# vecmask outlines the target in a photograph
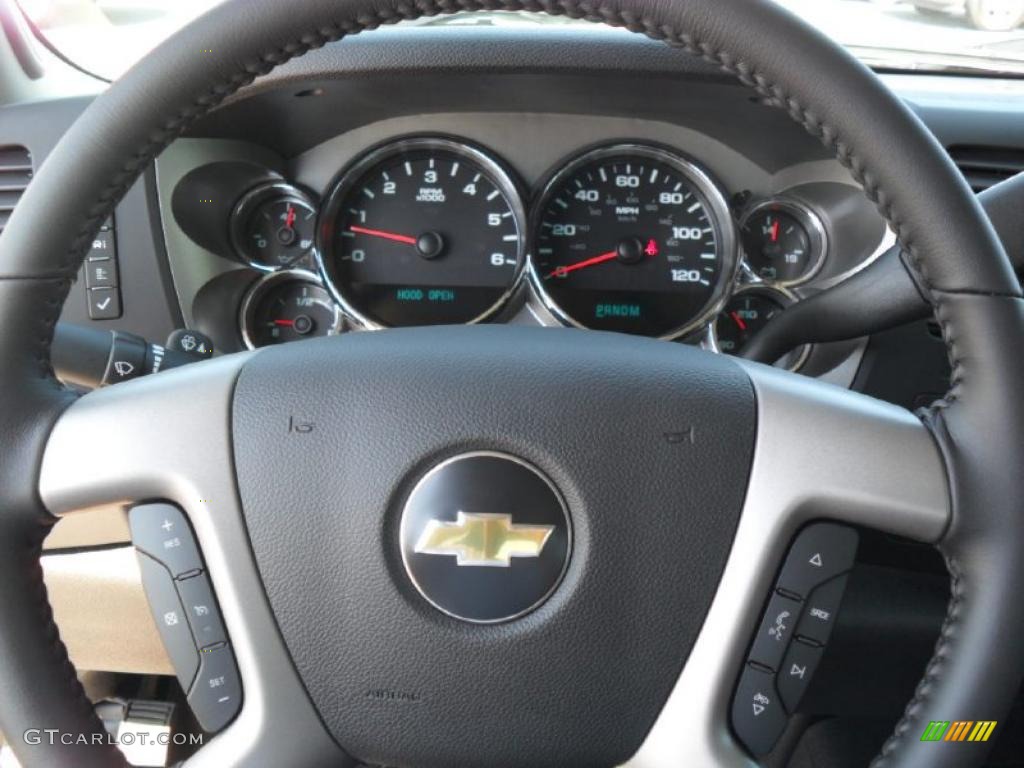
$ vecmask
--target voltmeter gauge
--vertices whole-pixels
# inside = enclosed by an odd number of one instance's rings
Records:
[[[745,215],[742,225],[742,242],[747,270],[762,281],[778,285],[795,285],[810,279],[819,271],[825,258],[827,241],[824,225],[819,217],[804,205],[789,201],[773,201],[758,205]]]
[[[238,258],[246,264],[262,271],[274,271],[292,266],[311,252],[314,243],[316,206],[312,199],[301,190],[286,183],[274,183],[260,186],[246,193],[236,205],[232,218],[232,240]]]

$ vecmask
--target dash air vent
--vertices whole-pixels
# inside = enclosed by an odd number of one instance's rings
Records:
[[[1024,149],[966,145],[950,146],[949,154],[960,169],[971,187],[976,193],[983,191],[996,184],[1024,171]]]
[[[0,233],[4,229],[18,201],[30,182],[33,173],[31,154],[25,147],[11,145],[0,145]]]

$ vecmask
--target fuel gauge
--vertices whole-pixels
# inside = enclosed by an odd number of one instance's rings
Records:
[[[340,310],[314,274],[297,270],[275,272],[258,280],[250,289],[242,303],[240,317],[241,333],[246,346],[251,349],[310,338],[338,334],[341,329],[341,315]]]

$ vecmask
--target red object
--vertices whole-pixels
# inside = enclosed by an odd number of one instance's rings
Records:
[[[739,328],[743,331],[747,331],[747,325],[740,316],[738,312],[734,311],[730,313],[735,322]]]
[[[361,234],[410,245],[417,245],[417,239],[413,237],[402,235],[384,231],[355,226],[351,226],[350,231],[357,234]]]
[[[286,219],[285,226],[288,229],[292,229],[295,221],[296,216],[296,212],[294,206],[289,205],[287,209]]]
[[[645,250],[645,254],[652,258],[657,256],[660,252],[657,244],[654,239],[650,239],[647,244]]]
[[[285,319],[278,319],[273,321],[275,325],[282,326],[290,327],[294,326],[294,321]]]
[[[780,223],[777,219],[773,224],[771,230],[771,239],[773,243],[778,242]]]
[[[575,271],[607,262],[616,259],[618,255],[617,251],[610,251],[610,252],[581,261],[570,265],[557,268],[546,276],[545,279],[549,279],[558,276],[563,276]]]

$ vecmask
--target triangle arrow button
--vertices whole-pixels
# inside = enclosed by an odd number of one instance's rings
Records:
[[[823,566],[823,562],[820,553],[816,553],[808,560],[811,565],[819,568]]]

